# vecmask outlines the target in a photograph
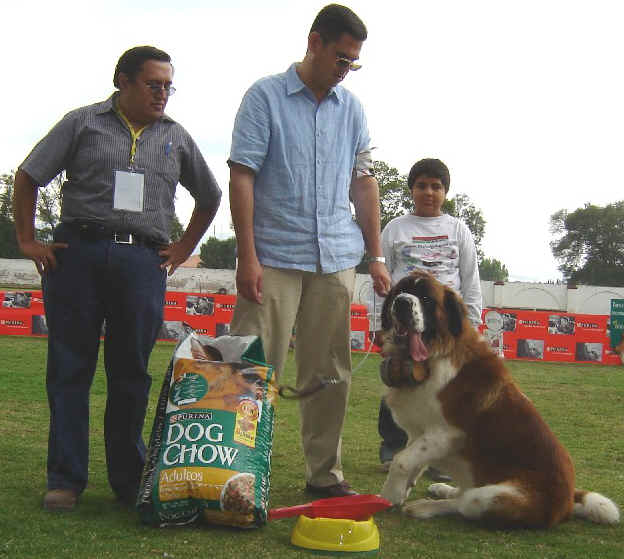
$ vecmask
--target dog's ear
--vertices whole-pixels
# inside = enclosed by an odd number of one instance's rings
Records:
[[[446,289],[444,296],[444,306],[447,316],[447,320],[450,333],[455,337],[457,337],[462,333],[463,327],[463,322],[465,315],[465,309],[455,293],[449,289]]]

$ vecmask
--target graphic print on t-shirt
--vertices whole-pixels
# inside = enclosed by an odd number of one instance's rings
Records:
[[[446,285],[453,286],[454,278],[457,274],[457,269],[459,265],[459,255],[458,244],[456,240],[450,240],[446,234],[441,236],[412,237],[410,242],[398,241],[394,244],[393,250],[395,261],[400,272],[401,277],[410,273],[415,270],[427,271]]]

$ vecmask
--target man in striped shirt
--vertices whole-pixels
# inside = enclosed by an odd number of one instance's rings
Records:
[[[87,483],[88,461],[89,391],[97,360],[101,330],[105,320],[105,364],[108,391],[104,425],[109,483],[120,501],[135,503],[145,455],[142,431],[151,379],[147,371],[148,360],[162,322],[167,270],[170,275],[187,259],[214,218],[222,194],[199,149],[186,130],[163,112],[170,95],[176,91],[172,85],[173,67],[168,54],[151,46],[128,49],[119,59],[112,81],[118,90],[105,101],[70,111],[35,147],[16,172],[14,205],[17,237],[22,254],[33,260],[41,276],[48,330],[47,390],[50,408],[50,425],[47,473],[47,491],[43,504],[47,510],[72,510]],[[36,240],[34,220],[38,190],[64,170],[67,178],[63,185],[60,223],[50,244]],[[179,241],[169,243],[169,230],[174,213],[174,196],[178,182],[195,198],[195,207],[189,224]]]

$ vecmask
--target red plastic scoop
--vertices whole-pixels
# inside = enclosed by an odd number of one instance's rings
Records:
[[[306,504],[281,508],[271,509],[268,516],[269,520],[273,520],[301,515],[307,516],[311,518],[334,518],[358,520],[365,520],[375,513],[392,506],[391,502],[376,495],[354,495],[350,496],[321,499]]]

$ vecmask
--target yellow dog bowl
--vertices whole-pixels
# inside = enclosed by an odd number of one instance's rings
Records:
[[[303,515],[299,517],[291,536],[291,543],[296,546],[312,550],[335,552],[375,552],[379,550],[379,532],[372,516],[364,521],[358,521],[347,519],[321,518],[310,518]]]

